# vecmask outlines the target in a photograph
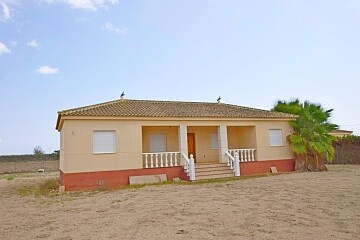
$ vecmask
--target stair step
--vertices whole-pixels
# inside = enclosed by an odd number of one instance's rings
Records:
[[[215,172],[213,173],[220,172],[232,172],[234,171],[228,168],[203,168],[201,169],[195,169],[195,172],[198,173],[203,173],[210,172],[208,173]]]
[[[221,163],[213,162],[211,163],[199,163],[195,164],[195,172],[196,180],[218,179],[221,178],[229,178],[234,177],[234,173],[233,170],[229,169],[229,168],[226,163]]]
[[[234,174],[216,174],[214,175],[210,175],[200,176],[196,176],[196,180],[200,180],[215,179],[226,178],[230,178],[234,177]]]
[[[202,172],[215,171],[219,171],[223,170],[226,171],[230,170],[228,166],[215,167],[205,168],[197,168],[195,165],[195,172]]]
[[[207,168],[222,167],[228,167],[226,163],[203,163],[201,164],[195,164],[195,168],[199,169],[203,168]]]

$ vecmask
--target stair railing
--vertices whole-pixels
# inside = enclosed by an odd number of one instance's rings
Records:
[[[228,158],[228,162],[227,164],[232,171],[233,169],[233,173],[234,171],[235,176],[240,176],[240,168],[239,153],[237,152],[234,153],[234,158],[231,154],[227,152],[224,154],[226,154]]]
[[[187,174],[187,176],[189,176],[190,181],[194,181],[195,179],[195,162],[192,154],[190,155],[190,159],[188,158],[186,154],[182,153],[182,157],[184,158],[184,170]]]

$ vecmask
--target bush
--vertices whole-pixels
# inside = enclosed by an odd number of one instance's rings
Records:
[[[357,136],[352,135],[341,138],[340,138],[333,143],[334,149],[335,149],[335,153],[334,158],[332,163],[341,164],[360,164],[360,136]]]
[[[20,155],[6,155],[0,156],[0,163],[3,162],[16,162],[35,161],[42,161],[59,160],[59,154],[55,153],[51,153],[53,154],[48,154],[36,155],[32,154]]]
[[[61,184],[58,178],[53,178],[51,179],[47,179],[42,182],[42,183],[35,185],[31,185],[23,186],[17,189],[18,194],[22,195],[23,196],[31,195],[38,196],[42,196],[53,195],[58,193],[58,189]]]

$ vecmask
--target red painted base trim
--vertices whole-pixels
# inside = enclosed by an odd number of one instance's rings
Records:
[[[291,159],[287,159],[283,160],[269,160],[265,161],[245,162],[241,162],[240,165],[240,175],[249,175],[266,173],[270,173],[270,167],[274,167],[275,166],[277,168],[278,172],[287,172],[294,171],[295,169],[295,161]]]
[[[182,180],[189,180],[188,176],[185,173],[183,167],[179,166],[179,167],[158,168],[144,169],[119,170],[109,171],[90,172],[72,173],[64,173],[60,170],[60,180],[66,191],[81,190],[86,190],[95,189],[101,187],[109,188],[114,187],[128,185],[129,183],[129,176],[154,175],[162,174],[166,174],[168,179],[171,180],[174,178],[179,178]],[[98,186],[100,181],[104,185]]]
[[[166,174],[168,179],[179,178],[188,182],[189,178],[184,171],[182,166],[177,167],[159,168],[143,169],[119,170],[111,171],[88,172],[76,173],[64,173],[60,170],[60,176],[61,184],[65,187],[66,191],[83,190],[98,189],[96,188],[103,187],[108,188],[127,185],[129,184],[129,176],[153,175],[162,174]],[[247,175],[270,173],[270,167],[276,166],[279,172],[287,172],[295,170],[295,162],[291,159],[286,159],[284,160],[270,160],[266,161],[244,162],[240,163],[240,172],[242,176]],[[99,187],[99,182],[103,183],[103,185]]]

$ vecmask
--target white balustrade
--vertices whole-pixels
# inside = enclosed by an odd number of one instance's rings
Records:
[[[233,158],[235,155],[235,153],[238,153],[239,157],[239,161],[242,162],[250,162],[255,161],[255,154],[254,154],[256,149],[254,148],[250,148],[252,149],[229,149],[228,152]]]
[[[194,179],[195,181],[195,161],[192,154],[190,155],[190,159],[185,155],[187,154],[182,153],[182,157],[184,158],[184,170],[187,174],[188,177],[189,175],[189,180],[193,181]]]
[[[148,168],[169,167],[181,165],[178,162],[180,153],[178,152],[159,152],[157,153],[143,153],[144,168]]]
[[[235,176],[240,176],[240,167],[239,154],[238,152],[234,152],[234,156],[233,156],[228,152],[224,153],[227,155],[228,159],[228,163],[227,163],[230,169],[233,170]]]

